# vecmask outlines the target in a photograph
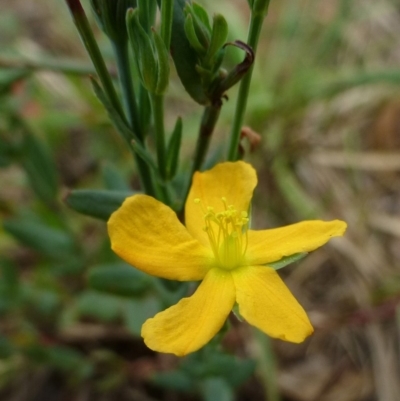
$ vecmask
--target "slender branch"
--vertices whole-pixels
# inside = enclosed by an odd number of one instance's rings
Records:
[[[167,49],[169,49],[171,40],[172,29],[173,15],[174,0],[164,0],[161,4],[161,36]]]
[[[83,8],[79,0],[65,0],[70,10],[74,22],[82,39],[84,45],[87,50],[94,65],[97,73],[102,84],[103,88],[114,108],[119,112],[122,117],[124,116],[122,106],[114,87],[111,78],[92,31],[90,25]]]
[[[260,350],[257,357],[259,369],[258,373],[264,384],[265,395],[267,400],[272,401],[280,401],[281,399],[278,386],[277,375],[277,368],[276,359],[272,345],[271,340],[268,336],[256,329],[254,331],[254,335],[259,346]]]
[[[85,75],[95,74],[96,72],[93,66],[84,64],[77,61],[63,60],[55,60],[47,58],[40,60],[31,60],[23,58],[16,58],[0,57],[0,68],[13,69],[20,69],[33,71],[38,70],[46,70],[55,72],[59,72],[64,74]],[[110,72],[110,75],[115,75],[115,73]]]
[[[119,42],[113,42],[114,51],[116,58],[119,76],[121,91],[123,96],[125,108],[128,120],[133,130],[138,138],[143,139],[143,136],[139,122],[139,112],[132,80],[130,65],[129,61],[128,44]]]
[[[128,47],[127,43],[117,42],[113,42],[119,75],[121,90],[123,96],[126,113],[129,124],[139,140],[144,144],[144,134],[142,131],[139,118],[139,112],[133,85],[129,59]],[[151,172],[145,161],[135,154],[135,158],[141,185],[147,195],[155,196],[154,184]]]
[[[194,160],[192,167],[192,176],[196,171],[200,170],[203,163],[209,147],[209,145],[212,135],[220,114],[222,103],[218,102],[218,103],[205,107],[202,118],[197,142],[195,151]]]
[[[154,121],[155,135],[156,141],[157,159],[159,170],[160,175],[163,180],[166,180],[167,175],[166,166],[166,149],[165,140],[164,117],[164,107],[163,96],[158,95],[154,94],[150,94]]]
[[[239,154],[239,148],[240,134],[243,123],[252,76],[253,68],[255,67],[252,66],[242,80],[240,85],[234,118],[230,138],[230,144],[228,154],[228,160],[233,161],[237,161]],[[269,0],[255,0],[252,11],[247,44],[256,52],[257,47],[263,22],[269,6]]]
[[[208,150],[211,138],[220,114],[222,103],[218,102],[216,103],[205,107],[202,118],[198,137],[195,151],[194,160],[188,182],[185,189],[183,198],[182,211],[189,192],[192,181],[192,177],[196,171],[200,170],[203,163]]]

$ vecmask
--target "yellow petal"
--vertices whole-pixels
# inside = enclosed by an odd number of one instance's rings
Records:
[[[236,162],[228,162],[219,164],[210,170],[201,173],[197,171],[193,177],[192,187],[186,202],[185,211],[185,224],[189,232],[197,239],[208,247],[208,235],[203,231],[204,223],[204,208],[213,207],[216,213],[224,210],[224,205],[222,201],[222,197],[226,198],[228,205],[234,205],[235,209],[239,211],[247,211],[252,197],[253,191],[257,183],[257,177],[254,168],[249,164],[240,161]],[[198,204],[193,201],[197,198],[201,200],[201,204]]]
[[[231,271],[235,283],[236,291],[236,298],[241,316],[248,322],[272,337],[291,342],[298,343],[304,341],[306,337],[313,333],[313,329],[305,312],[278,275],[275,270],[262,266],[250,266]]]
[[[231,273],[217,269],[211,269],[196,291],[191,297],[181,299],[177,304],[158,314],[153,318],[146,321],[142,327],[142,336],[147,346],[154,351],[174,354],[178,356],[183,356],[199,349],[212,339],[222,327],[235,302],[235,289]]]
[[[312,221],[305,221],[291,225],[274,229],[257,231],[249,230],[248,235],[248,246],[246,254],[246,259],[250,265],[261,265],[277,261],[284,257],[299,253],[312,251],[325,244],[331,238],[335,236],[342,236],[347,226],[345,222],[337,220],[327,222],[316,220]]]
[[[202,279],[212,263],[213,258],[212,251],[202,245],[190,235],[186,229],[178,220],[175,213],[167,206],[151,197],[144,195],[136,195],[126,199],[119,209],[113,213],[108,222],[108,230],[113,251],[127,262],[148,274],[169,279],[185,281]]]

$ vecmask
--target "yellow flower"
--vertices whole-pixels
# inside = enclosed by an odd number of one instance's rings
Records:
[[[169,207],[149,196],[137,195],[127,198],[121,207],[109,219],[108,228],[113,250],[123,259],[137,268],[151,275],[167,279],[183,281],[203,280],[193,295],[182,299],[175,305],[147,320],[142,327],[142,336],[147,346],[156,351],[170,353],[182,356],[200,349],[220,330],[236,302],[241,316],[248,322],[272,337],[292,342],[299,343],[312,333],[313,329],[305,312],[275,271],[268,264],[294,254],[312,251],[326,243],[332,236],[342,236],[346,228],[346,223],[336,220],[328,222],[318,221],[306,221],[280,228],[257,231],[249,229],[248,209],[257,180],[256,171],[248,164],[240,161],[219,164],[209,171],[195,174],[186,204],[185,215],[186,227],[180,223],[176,215]]]

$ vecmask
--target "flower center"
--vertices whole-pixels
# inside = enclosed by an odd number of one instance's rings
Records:
[[[247,233],[249,220],[247,211],[237,211],[233,205],[228,205],[225,197],[221,198],[224,209],[222,212],[215,212],[214,208],[201,205],[203,209],[205,225],[203,229],[208,235],[209,241],[219,267],[230,270],[235,268],[241,266],[247,248],[248,240]],[[201,200],[197,198],[193,201],[197,204],[201,204]]]

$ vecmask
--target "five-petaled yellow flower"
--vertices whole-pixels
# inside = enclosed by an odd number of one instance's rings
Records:
[[[108,223],[108,228],[113,250],[123,259],[137,268],[151,275],[171,280],[188,281],[203,280],[194,294],[146,321],[142,328],[142,336],[148,347],[156,351],[170,353],[182,356],[200,349],[220,330],[236,302],[241,316],[248,322],[272,337],[292,342],[299,343],[312,333],[313,329],[305,312],[275,271],[268,264],[294,254],[312,251],[326,243],[331,237],[343,235],[347,224],[341,221],[306,221],[280,228],[257,231],[249,229],[248,209],[257,180],[256,171],[248,164],[240,161],[219,164],[209,171],[195,174],[185,209],[185,227],[170,208],[153,198],[145,195],[135,195],[126,199],[120,209],[113,213]]]

